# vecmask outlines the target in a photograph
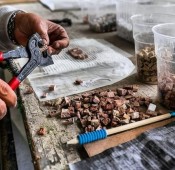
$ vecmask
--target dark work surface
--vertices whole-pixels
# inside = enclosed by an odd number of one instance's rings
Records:
[[[12,131],[12,129],[10,117],[9,111],[6,116],[1,120],[0,121],[0,148],[1,154],[0,152],[1,164],[1,169],[4,170],[17,170],[17,166],[16,155],[14,141]]]
[[[125,170],[175,170],[175,124],[174,122],[164,127],[157,128],[150,131],[144,133],[135,139],[129,142],[125,143],[113,148],[109,149],[102,153],[93,157],[79,162],[71,165],[70,168],[72,170]]]

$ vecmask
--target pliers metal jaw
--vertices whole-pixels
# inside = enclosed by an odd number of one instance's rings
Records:
[[[8,83],[13,90],[15,90],[24,79],[38,66],[47,66],[53,64],[54,64],[52,59],[47,50],[48,49],[43,47],[45,47],[41,38],[38,33],[35,33],[35,34],[31,36],[26,47],[20,47],[14,50],[3,53],[4,52],[0,52],[0,61],[8,60],[10,59],[25,58],[29,58],[28,62],[22,68],[17,76],[12,78],[9,83]]]

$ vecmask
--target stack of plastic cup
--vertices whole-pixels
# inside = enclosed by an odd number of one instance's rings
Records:
[[[117,35],[125,39],[133,42],[132,31],[132,24],[130,18],[132,15],[139,14],[161,13],[166,14],[175,14],[175,1],[173,0],[116,0],[117,6],[116,10],[117,24]]]
[[[133,34],[135,45],[135,50],[137,69],[137,74],[139,81],[149,84],[157,84],[157,59],[155,54],[154,43],[154,36],[152,31],[152,27],[158,24],[169,22],[167,23],[175,23],[175,15],[165,14],[153,13],[151,14],[142,14],[134,15],[131,17],[133,28]]]

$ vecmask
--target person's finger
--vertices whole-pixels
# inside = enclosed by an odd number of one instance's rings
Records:
[[[54,42],[53,43],[51,46],[53,48],[57,50],[60,50],[67,47],[69,44],[69,39],[68,38],[64,38],[60,40],[58,40]]]
[[[49,21],[47,22],[48,24],[48,33],[50,41],[50,45],[53,45],[54,42],[60,40],[64,41],[62,42],[61,43],[61,44],[63,48],[67,47],[67,46],[69,43],[69,38],[67,33],[65,29],[61,26],[57,24],[53,23]]]
[[[55,41],[51,46],[48,46],[48,50],[50,54],[58,54],[62,49],[67,47],[69,45],[69,41],[65,40],[66,41],[62,40],[64,41],[60,40],[59,41]]]
[[[6,105],[4,101],[0,99],[0,119],[1,119],[6,115],[7,111]]]
[[[7,106],[11,107],[15,107],[17,103],[17,97],[13,90],[11,88],[7,83],[0,79],[0,98],[5,102]]]
[[[49,44],[49,38],[47,30],[48,32],[48,28],[45,22],[41,21],[43,22],[40,22],[37,26],[34,31],[38,33],[42,39],[44,44],[47,45]]]
[[[48,49],[47,49],[49,54],[55,55],[53,54],[58,54],[62,51],[61,50],[57,50],[49,46],[48,45]]]

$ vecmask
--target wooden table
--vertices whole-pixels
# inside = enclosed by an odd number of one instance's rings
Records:
[[[19,94],[21,98],[21,103],[19,103],[22,107],[21,112],[23,116],[27,134],[35,168],[44,170],[47,169],[59,169],[59,170],[68,168],[68,163],[72,163],[81,160],[82,157],[80,156],[78,150],[80,149],[76,146],[67,146],[66,141],[76,136],[79,132],[79,128],[74,124],[66,127],[62,125],[59,119],[53,118],[48,119],[46,116],[48,114],[48,110],[37,99],[34,94],[24,95],[24,92],[27,85],[25,80],[21,85],[19,89]],[[24,10],[37,13],[42,16],[48,19],[59,19],[65,17],[70,17],[73,21],[73,27],[67,27],[66,29],[71,39],[72,38],[86,37],[91,38],[104,39],[120,48],[124,50],[132,55],[134,54],[134,45],[116,36],[116,32],[102,34],[98,33],[99,34],[94,33],[89,30],[88,26],[81,23],[80,11],[74,11],[51,12],[38,3],[35,3],[35,8],[32,4],[14,5],[14,6]],[[154,91],[154,93],[150,93],[151,97],[156,97],[155,91],[157,87],[155,86],[145,86],[144,84],[140,84],[141,86],[141,92],[145,93],[144,89],[149,89]],[[38,136],[36,133],[41,126],[47,127],[49,131],[48,135],[42,136]],[[131,137],[118,143],[122,143],[135,137],[139,134],[147,129],[151,129],[147,127],[139,131],[132,131]],[[91,156],[97,153],[90,152],[93,150],[92,145],[87,144],[85,147],[90,157]],[[124,81],[129,84],[136,83],[135,74]],[[113,85],[104,88],[102,89],[115,88],[122,82],[120,82]],[[108,148],[105,144],[104,148],[107,149]],[[158,125],[154,125],[156,126],[151,127],[158,127]],[[160,126],[165,124],[159,124]],[[99,146],[97,143],[95,146]],[[122,136],[122,133],[119,135]]]

